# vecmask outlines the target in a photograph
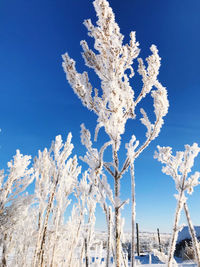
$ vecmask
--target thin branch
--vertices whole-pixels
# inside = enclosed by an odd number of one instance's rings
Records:
[[[123,201],[118,208],[120,208],[118,209],[122,208],[123,205],[128,204],[129,200],[128,198],[127,200]]]
[[[144,143],[135,153],[134,159],[136,159],[144,149],[148,146],[152,139],[153,134],[154,135],[156,128],[157,125],[159,121],[160,117],[159,115],[158,118],[155,123],[154,126],[154,128],[149,137]],[[118,176],[120,178],[122,177],[124,173],[127,169],[129,166],[131,162],[131,158],[130,160],[128,156],[127,157],[121,171]]]
[[[114,177],[115,177],[115,175],[113,171],[108,167],[106,162],[104,163],[103,164],[103,165],[108,172]]]

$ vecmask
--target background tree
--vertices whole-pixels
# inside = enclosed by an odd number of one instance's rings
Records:
[[[21,227],[26,216],[30,204],[33,203],[33,199],[30,195],[23,194],[26,190],[28,186],[32,183],[33,179],[33,169],[29,167],[31,161],[31,157],[26,155],[24,157],[17,149],[16,154],[10,162],[8,162],[8,169],[5,174],[3,170],[0,173],[0,236],[0,240],[2,248],[1,263],[2,266],[7,266],[7,259],[8,255],[11,251],[18,252],[18,256],[23,254],[25,250],[20,251],[23,245],[23,243],[19,245],[15,251],[13,251],[13,246],[17,240],[25,241],[18,237],[19,232],[23,231],[23,227]]]
[[[142,77],[143,86],[138,96],[135,96],[134,91],[131,87],[129,81],[135,74],[132,66],[134,61],[139,56],[139,44],[135,38],[135,32],[130,32],[130,40],[129,44],[123,44],[123,36],[120,32],[119,26],[115,21],[114,13],[106,0],[96,0],[93,2],[98,18],[96,28],[92,23],[90,19],[84,21],[84,25],[87,27],[90,37],[94,37],[94,47],[97,52],[93,52],[88,46],[87,41],[81,41],[81,45],[83,49],[83,56],[86,66],[93,69],[101,81],[101,89],[94,89],[90,83],[87,72],[78,73],[75,67],[75,61],[68,56],[67,52],[63,57],[63,67],[67,75],[67,79],[74,91],[88,109],[94,111],[97,116],[97,125],[95,131],[95,140],[97,140],[99,129],[103,126],[110,140],[99,150],[92,148],[92,142],[89,140],[88,147],[89,166],[96,171],[97,175],[105,170],[114,177],[114,200],[115,222],[115,265],[119,267],[121,263],[121,249],[120,241],[121,237],[120,224],[120,210],[123,204],[120,199],[120,180],[126,170],[130,167],[132,183],[132,266],[134,266],[134,241],[135,237],[134,233],[135,223],[135,193],[134,164],[135,160],[140,154],[159,133],[163,123],[163,116],[167,115],[168,107],[167,92],[157,79],[160,66],[160,58],[158,55],[158,51],[155,45],[151,46],[152,55],[147,58],[147,68],[142,59],[138,59],[138,72]],[[118,155],[120,147],[122,134],[124,133],[127,120],[136,118],[136,107],[141,100],[150,92],[154,102],[154,111],[156,119],[154,123],[151,123],[144,109],[140,109],[142,116],[141,121],[147,128],[146,138],[145,142],[141,145],[134,135],[126,146],[127,150],[127,156],[121,170],[119,168],[119,160]],[[103,158],[103,154],[105,150],[110,144],[112,148],[112,163],[104,162]],[[85,131],[86,137],[89,131]]]
[[[44,256],[46,256],[46,259],[48,266],[54,266],[54,262],[56,261],[55,257],[58,257],[59,253],[55,253],[55,251],[58,241],[59,232],[63,225],[64,221],[64,216],[66,209],[70,202],[68,198],[73,191],[77,182],[77,178],[80,172],[80,168],[78,165],[76,156],[69,158],[72,152],[73,146],[71,142],[72,135],[69,133],[66,143],[62,142],[61,136],[57,136],[55,141],[52,144],[49,150],[45,149],[43,152],[39,151],[38,156],[35,160],[34,167],[34,171],[36,179],[35,188],[35,195],[38,205],[38,232],[33,265],[36,266],[43,266],[45,261]],[[48,250],[52,253],[49,254],[50,260],[45,254]],[[49,231],[54,233],[48,236]],[[47,243],[47,238],[49,238]]]
[[[87,257],[89,260],[89,251],[94,242],[94,230],[95,216],[94,214],[98,195],[89,181],[87,173],[83,175],[82,179],[78,182],[78,176],[80,173],[81,169],[78,165],[76,156],[71,157],[73,146],[71,142],[72,135],[70,133],[67,138],[66,142],[63,142],[61,136],[57,136],[48,150],[46,147],[42,153],[40,150],[31,167],[31,156],[22,156],[18,150],[12,161],[8,163],[7,175],[1,172],[1,186],[0,197],[1,201],[0,224],[1,233],[0,237],[2,253],[1,254],[1,266],[13,266],[17,267],[40,266],[81,266],[86,255],[82,253],[82,258],[77,257],[77,251],[84,251],[85,246],[84,241],[86,239],[88,250]],[[34,193],[28,194],[27,189],[28,185],[34,181]],[[68,216],[66,212],[71,202],[73,197],[73,206],[71,212],[68,209]]]
[[[196,237],[194,228],[192,222],[190,218],[189,211],[187,205],[187,199],[185,193],[192,194],[194,186],[197,186],[199,183],[200,172],[196,172],[192,175],[188,176],[194,164],[194,160],[200,152],[200,149],[196,143],[191,146],[185,144],[185,151],[178,151],[174,157],[172,154],[172,147],[162,147],[158,146],[158,151],[155,152],[155,158],[166,166],[162,167],[162,172],[166,174],[171,176],[175,182],[176,189],[178,193],[175,197],[176,197],[177,201],[177,206],[174,221],[173,230],[167,263],[168,267],[171,267],[174,261],[174,252],[177,238],[179,229],[179,222],[182,209],[184,208],[189,227],[196,258],[198,266],[200,266],[200,254],[199,245]]]

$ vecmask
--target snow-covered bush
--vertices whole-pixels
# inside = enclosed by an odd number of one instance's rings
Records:
[[[22,156],[18,151],[13,160],[8,164],[9,168],[6,176],[1,171],[1,189],[0,193],[1,203],[0,223],[1,233],[0,239],[1,243],[1,266],[13,267],[52,266],[82,266],[84,260],[90,258],[90,250],[92,246],[98,247],[101,245],[95,244],[94,236],[95,210],[99,195],[89,178],[87,172],[83,174],[80,182],[78,179],[81,169],[78,164],[76,156],[71,157],[73,146],[71,142],[72,135],[70,133],[67,138],[66,142],[62,142],[61,136],[57,136],[49,150],[45,148],[43,152],[39,151],[38,155],[34,160],[33,166],[29,168],[31,157],[27,156]],[[26,192],[27,186],[34,181],[34,192],[30,195]],[[73,206],[67,210],[73,198]]]

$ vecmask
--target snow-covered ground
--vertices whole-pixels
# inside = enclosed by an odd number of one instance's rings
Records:
[[[154,248],[158,248],[158,237],[156,232],[141,232],[139,233],[140,239],[140,249],[144,251],[142,256],[136,256],[136,266],[151,267],[163,267],[167,265],[165,264],[164,264],[155,256],[149,251]],[[168,246],[170,240],[171,234],[167,233],[160,233],[161,245],[164,248]],[[191,261],[182,261],[182,259],[176,258],[177,263],[179,267],[195,267],[198,265]],[[104,260],[106,256],[106,251],[102,250],[102,260],[100,265],[96,265],[95,262],[91,263],[90,267],[96,267],[100,266],[103,267],[104,265]],[[99,240],[104,241],[106,240],[106,233],[104,232],[96,232],[96,236]],[[131,233],[125,233],[124,236],[124,242],[129,242],[131,238]],[[92,257],[94,261],[94,255],[90,254]],[[129,262],[127,267],[131,266],[130,265],[130,262]],[[110,265],[110,267],[115,267],[111,265]]]
[[[158,249],[158,240],[157,233],[147,232],[142,232],[140,233],[140,237],[141,249],[142,249],[146,248],[146,252],[142,252],[140,256],[135,255],[136,262],[136,266],[149,267],[163,267],[167,264],[163,264],[156,256],[155,257],[151,251],[150,253],[150,248],[156,247],[156,245]],[[90,250],[89,256],[90,255],[89,261],[90,267],[105,267],[106,251],[105,249],[102,249],[102,251],[97,253],[98,252],[94,250]],[[198,265],[191,261],[182,261],[181,259],[177,258],[176,259],[178,266],[179,267],[195,267]],[[171,235],[167,233],[162,233],[160,234],[161,240],[161,244],[166,244],[166,246],[169,242],[169,240]],[[96,232],[96,238],[101,242],[107,241],[106,240],[106,233],[104,232]],[[124,236],[125,242],[126,242],[130,241],[131,233],[125,233],[125,238]],[[8,261],[8,267],[15,267],[11,265],[12,258],[12,256]],[[113,260],[111,258],[110,267],[114,267],[113,263],[112,265]],[[127,265],[124,266],[129,267],[130,267],[130,262],[126,261]],[[77,253],[77,260],[79,257],[79,253]],[[0,249],[0,256],[2,251]],[[81,267],[83,266],[78,266]]]
[[[147,267],[163,267],[167,265],[162,263],[161,263],[157,257],[156,257],[152,254],[145,254],[147,255],[139,256],[141,257],[136,256],[136,266]],[[101,254],[101,260],[100,258],[95,256],[94,252],[92,253],[90,253],[90,267],[105,267],[105,262],[106,252],[104,249]],[[196,265],[193,261],[184,261],[184,262],[180,259],[176,258],[177,264],[178,262],[178,267],[197,267],[197,263]],[[16,266],[12,266],[11,262],[12,260],[12,256],[9,260],[8,258],[8,266],[10,267],[14,267]],[[110,262],[110,267],[114,267],[115,266],[111,263]],[[130,261],[127,266],[128,267],[130,267]]]

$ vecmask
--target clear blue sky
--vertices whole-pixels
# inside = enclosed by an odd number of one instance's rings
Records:
[[[15,150],[19,148],[23,154],[36,155],[38,150],[50,146],[51,141],[60,133],[65,139],[67,134],[71,130],[75,147],[74,152],[83,156],[84,150],[80,142],[80,125],[83,121],[92,132],[96,124],[96,118],[94,114],[84,108],[68,84],[61,66],[62,61],[61,55],[67,51],[77,62],[78,71],[83,71],[84,67],[81,55],[80,41],[84,39],[89,40],[86,30],[82,23],[84,19],[91,18],[94,23],[95,19],[95,14],[91,0],[28,0],[0,0],[0,127],[2,131],[0,135],[0,156],[1,168],[6,168],[6,163],[15,154]],[[168,89],[170,108],[160,135],[140,157],[136,163],[136,177],[137,217],[141,230],[155,230],[158,226],[162,232],[171,230],[173,217],[175,209],[175,200],[173,196],[175,192],[174,184],[171,178],[161,173],[161,164],[152,158],[157,144],[163,146],[170,145],[176,150],[184,150],[184,144],[200,143],[200,107],[199,103],[200,95],[200,33],[200,0],[170,0],[166,1],[154,0],[109,0],[114,12],[118,23],[127,42],[130,30],[135,30],[137,39],[140,43],[141,54],[143,58],[149,55],[149,48],[152,43],[157,45],[162,61],[159,79]],[[189,202],[192,217],[195,224],[200,224],[200,187],[198,187]],[[141,141],[146,131],[138,122],[129,121],[126,128],[126,133],[123,138],[122,146],[127,143],[133,131]],[[127,174],[122,181],[122,200],[130,196],[130,179]],[[126,221],[126,230],[130,230],[130,207],[123,210]],[[98,215],[98,228],[103,228],[103,215]],[[151,108],[151,100],[147,99],[144,105]],[[197,160],[196,169],[200,170],[200,160]],[[100,143],[104,138],[103,131],[101,131]],[[90,70],[90,79],[96,81]],[[122,150],[121,159],[125,156]]]

